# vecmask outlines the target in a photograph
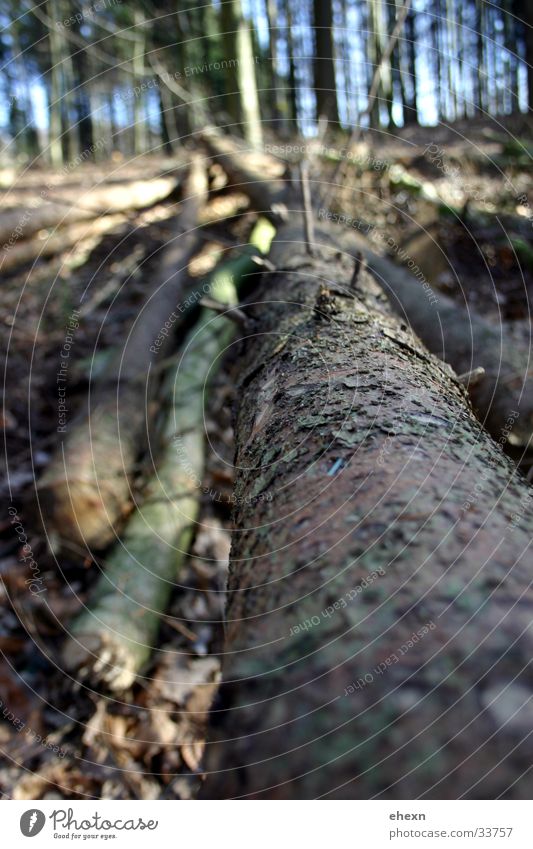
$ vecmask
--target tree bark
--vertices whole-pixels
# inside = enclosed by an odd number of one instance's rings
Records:
[[[317,120],[324,116],[334,126],[339,126],[339,119],[334,59],[334,52],[332,32],[333,26],[333,17],[331,0],[313,0],[313,19],[315,36],[314,85],[316,97],[317,115]]]
[[[433,292],[424,278],[420,281],[410,272],[368,249],[363,238],[359,237],[357,242],[363,251],[370,267],[382,283],[395,311],[406,319],[431,352],[451,365],[458,374],[466,374],[480,367],[486,372],[480,380],[466,384],[477,415],[489,432],[498,440],[505,434],[505,440],[516,446],[525,446],[530,442],[533,431],[533,377],[528,349],[512,340],[505,327],[492,324],[472,310],[464,308],[442,293]],[[513,411],[517,413],[511,428],[506,427],[509,417]]]
[[[530,2],[526,0],[519,0],[517,4],[518,8],[518,15],[524,23],[525,47],[525,54],[527,69],[528,106],[530,110],[533,109],[533,10]]]
[[[130,331],[123,347],[112,362],[101,381],[89,394],[87,406],[75,421],[63,425],[60,431],[62,442],[38,486],[47,528],[57,538],[56,547],[71,543],[96,549],[105,547],[116,535],[116,529],[131,498],[131,476],[147,430],[146,410],[155,382],[150,376],[150,367],[162,356],[171,336],[168,329],[161,335],[184,294],[188,263],[198,248],[198,237],[195,230],[199,211],[207,196],[207,177],[198,158],[193,163],[184,192],[184,201],[174,237],[167,246],[163,255],[158,277],[149,297]]]
[[[259,146],[262,142],[262,133],[258,95],[250,23],[243,18],[241,0],[228,0],[221,7],[222,34],[228,65],[226,69],[227,83],[226,108],[229,115],[240,127],[243,135],[252,146]]]
[[[260,108],[255,67],[256,62],[253,50],[251,24],[240,15],[236,39],[237,73],[243,121],[243,135],[252,147],[259,148],[262,144],[263,139]]]
[[[98,581],[91,603],[75,622],[62,652],[66,667],[76,673],[83,669],[93,684],[105,683],[109,689],[119,691],[130,687],[149,659],[155,645],[160,618],[166,607],[179,569],[185,560],[196,523],[203,475],[205,450],[204,421],[205,396],[219,361],[234,335],[235,326],[228,317],[215,318],[210,309],[204,309],[199,321],[186,338],[174,371],[166,381],[164,395],[169,401],[169,411],[163,437],[165,446],[145,493],[145,498],[129,520],[122,541],[115,546]],[[241,254],[220,266],[211,277],[209,290],[213,299],[229,306],[236,304],[238,288],[246,277],[257,269],[251,254]],[[250,240],[254,253],[267,253],[273,234],[272,226],[263,218],[255,227]]]
[[[285,88],[279,75],[278,36],[278,19],[279,15],[278,0],[266,0],[266,11],[269,35],[269,60],[271,64],[270,73],[274,123],[273,127],[280,136],[287,136],[289,131],[289,108]]]
[[[533,376],[531,371],[529,350],[508,338],[504,329],[491,324],[471,310],[467,310],[445,295],[433,291],[428,282],[417,277],[371,249],[369,240],[355,227],[347,231],[340,227],[335,228],[335,238],[350,250],[360,249],[374,272],[378,275],[396,312],[410,323],[413,329],[432,352],[448,362],[460,374],[465,374],[480,366],[485,369],[484,379],[467,385],[477,413],[489,431],[499,440],[503,432],[515,446],[526,446],[533,433]],[[225,136],[222,141],[207,139],[210,149],[215,152],[220,163],[259,209],[274,205],[285,210],[284,217],[291,213],[291,188],[287,182],[265,178],[269,156],[263,156],[260,168],[250,159],[244,164],[233,141]],[[322,207],[318,212],[318,218],[323,221],[336,217]],[[511,411],[518,411],[511,430],[506,426]],[[383,245],[387,239],[383,233]]]
[[[91,240],[97,239],[112,230],[116,229],[121,225],[127,223],[128,219],[123,215],[118,214],[102,216],[92,221],[75,224],[62,228],[56,232],[51,234],[44,241],[37,238],[24,240],[12,247],[10,251],[4,254],[1,264],[1,269],[4,273],[34,260],[52,256],[76,247],[83,243],[87,244]]]
[[[177,189],[179,182],[176,177],[169,176],[148,180],[141,180],[113,185],[96,185],[87,190],[81,186],[74,189],[62,186],[45,188],[40,197],[37,192],[32,193],[31,203],[19,208],[11,209],[0,214],[0,243],[4,243],[3,247],[5,252],[22,239],[26,239],[41,230],[96,218],[107,214],[148,207],[166,198]]]
[[[531,491],[498,446],[482,431],[451,371],[428,352],[393,314],[371,276],[339,255],[328,232],[312,258],[302,246],[301,228],[283,227],[270,255],[277,272],[269,274],[253,308],[254,332],[244,340],[236,422],[235,528],[231,560],[222,689],[213,708],[213,739],[208,746],[206,794],[207,798],[372,798],[493,798],[502,792],[511,798],[530,798],[533,788],[530,735],[531,573],[526,554],[532,536]]]
[[[410,79],[409,84],[411,91],[411,95],[405,98],[408,105],[404,112],[405,122],[408,124],[419,124],[418,101],[418,85],[416,59],[417,42],[416,29],[416,12],[412,7],[406,17],[405,30],[406,50],[408,59],[407,66]],[[404,80],[404,88],[408,88],[407,87]]]
[[[296,70],[296,50],[294,42],[292,13],[290,4],[290,0],[282,0],[286,27],[288,74],[288,94],[290,106],[290,115],[292,123],[292,132],[297,133],[299,129],[298,124],[298,82]]]
[[[77,130],[79,141],[79,150],[83,152],[86,158],[94,159],[94,134],[91,101],[89,83],[92,76],[90,72],[90,55],[86,49],[80,49],[70,43],[70,53],[75,86],[75,90],[73,94],[77,113]],[[79,22],[75,20],[72,31],[81,38],[81,27]],[[75,11],[71,5],[70,12]]]
[[[136,86],[140,86],[140,91],[143,91],[142,85],[144,81],[146,40],[144,28],[145,24],[144,11],[137,9],[134,13],[134,32],[136,39],[133,43],[132,66],[133,80]],[[133,96],[133,154],[137,156],[147,151],[147,126],[143,112],[143,94]]]
[[[55,25],[60,20],[56,0],[48,0],[47,9],[52,22],[49,26],[48,37],[50,53],[50,81],[49,104],[49,153],[51,165],[55,168],[60,168],[63,162],[62,127],[62,75],[61,66],[62,54],[60,37]]]

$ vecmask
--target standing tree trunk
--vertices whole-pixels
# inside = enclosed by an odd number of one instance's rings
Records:
[[[523,22],[524,26],[525,57],[527,69],[528,106],[531,111],[533,108],[533,7],[530,0],[517,0],[516,5],[516,13]]]
[[[61,38],[54,24],[59,19],[56,0],[48,0],[48,15],[52,22],[49,27],[48,35],[50,54],[50,79],[49,102],[49,152],[51,164],[55,168],[60,168],[63,162],[62,127],[62,99],[61,44]]]
[[[236,125],[240,125],[241,121],[241,111],[238,87],[237,70],[235,62],[228,61],[227,67],[225,69],[225,91],[224,104],[227,115]],[[222,41],[225,54],[228,60],[235,58],[235,38],[237,23],[233,0],[229,0],[221,5],[221,15]]]
[[[158,88],[158,97],[160,121],[160,134],[163,151],[169,156],[173,154],[173,149],[167,122],[167,116],[170,112],[170,108],[167,113],[165,105],[164,95],[161,89],[161,85]]]
[[[484,37],[486,21],[486,14],[484,6],[484,0],[476,0],[477,13],[476,14],[476,62],[477,66],[476,79],[476,104],[478,114],[484,114],[488,107],[487,96],[487,71],[486,48],[484,41]]]
[[[135,86],[142,86],[145,70],[145,49],[144,16],[143,12],[135,10],[134,15],[136,41],[133,42],[134,46],[132,59],[133,75],[133,81]],[[133,138],[134,140],[133,149],[136,156],[146,152],[147,146],[147,128],[144,117],[143,102],[143,98],[141,93],[134,93],[133,104]]]
[[[226,107],[228,113],[236,123],[241,125],[242,134],[251,145],[258,147],[262,144],[262,133],[260,113],[251,30],[249,22],[243,19],[241,0],[230,0],[222,4],[222,14],[223,40],[228,61]]]
[[[269,32],[269,59],[271,63],[271,70],[270,75],[272,88],[273,102],[273,113],[275,120],[275,126],[272,128],[282,135],[286,135],[288,130],[288,105],[286,95],[282,85],[279,73],[279,63],[277,39],[278,39],[277,23],[278,19],[278,11],[277,0],[267,0],[266,4],[266,8]]]
[[[387,42],[387,22],[383,0],[370,0],[371,22],[372,61],[374,65],[373,74],[381,64],[381,69],[377,96],[371,104],[371,125],[378,128],[381,124],[381,106],[385,106],[388,116],[388,124],[391,125],[392,103],[392,88],[390,59],[383,61],[383,55],[385,51]]]
[[[244,137],[252,146],[257,148],[261,146],[263,140],[260,109],[255,68],[256,63],[253,48],[251,26],[249,22],[244,20],[241,15],[238,25],[236,44],[236,55],[238,64],[237,73],[241,104]]]
[[[32,159],[37,158],[40,154],[40,147],[33,106],[31,86],[23,51],[20,40],[20,30],[21,24],[20,19],[11,23],[9,29],[12,40],[13,63],[11,69],[5,68],[6,91],[7,99],[10,103],[9,114],[9,128],[12,135],[18,138],[18,143],[28,157]],[[14,81],[22,86],[23,96],[22,105],[14,93],[17,89]]]
[[[88,82],[90,75],[88,67],[90,56],[87,51],[71,44],[71,58],[75,85],[74,98],[77,115],[77,129],[79,141],[79,148],[86,158],[94,159],[94,136],[91,103]],[[81,36],[79,22],[72,27],[75,34]]]
[[[416,64],[416,48],[417,44],[416,33],[416,11],[411,7],[407,16],[405,24],[405,37],[407,44],[407,55],[408,57],[407,66],[409,77],[409,86],[411,90],[411,96],[405,96],[407,107],[404,113],[406,123],[410,124],[419,123],[418,102],[418,84]],[[408,87],[404,85],[404,90]]]
[[[339,126],[339,121],[332,31],[333,23],[332,5],[331,0],[313,0],[313,17],[315,36],[314,81],[316,100],[317,121],[323,117],[327,118],[328,122],[334,126]]]
[[[277,272],[268,276],[251,312],[256,325],[242,346],[242,375],[236,419],[236,502],[222,687],[213,709],[214,740],[208,746],[206,794],[209,798],[246,796],[256,798],[458,798],[531,797],[533,790],[530,743],[531,571],[526,552],[532,537],[531,490],[474,418],[457,381],[388,310],[385,298],[365,269],[353,270],[325,232],[313,258],[302,248],[301,228],[283,227],[271,256]]]
[[[290,5],[290,0],[284,0],[284,8],[287,31],[288,72],[288,80],[290,108],[292,123],[292,130],[294,133],[298,132],[298,100],[297,96],[298,86],[298,82],[296,72],[296,66],[295,47],[292,28],[293,26],[292,13]]]

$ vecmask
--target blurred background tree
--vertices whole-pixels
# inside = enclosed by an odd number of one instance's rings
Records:
[[[129,156],[160,150],[168,153],[194,130],[210,121],[238,132],[253,145],[261,144],[264,134],[315,134],[319,117],[326,118],[330,128],[349,131],[359,123],[388,129],[416,123],[429,125],[482,115],[503,116],[526,111],[533,101],[533,7],[530,0],[414,0],[390,57],[383,61],[389,37],[404,0],[231,0],[177,4],[168,0],[140,0],[134,4],[105,0],[95,4],[79,0],[51,0],[36,6],[13,0],[1,0],[0,52],[3,69],[0,121],[6,143],[3,157],[31,158],[41,154],[56,167],[81,155],[85,159],[108,156],[113,150]],[[381,61],[377,95],[368,114],[368,95]]]

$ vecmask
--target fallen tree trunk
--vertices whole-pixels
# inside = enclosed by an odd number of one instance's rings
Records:
[[[206,147],[211,157],[222,167],[236,187],[247,194],[258,211],[276,223],[287,218],[287,193],[288,185],[285,179],[286,168],[281,161],[270,156],[251,149],[237,139],[222,135],[209,127],[200,133],[200,138]]]
[[[209,798],[458,798],[530,798],[533,791],[530,733],[531,582],[532,493],[506,456],[480,426],[451,370],[433,357],[393,314],[369,273],[329,248],[315,248],[314,258],[304,251],[301,230],[281,228],[270,255],[278,271],[268,276],[253,308],[254,332],[244,342],[236,421],[235,527],[231,558],[222,687],[212,710],[213,732],[206,760],[205,796]],[[333,241],[322,231],[323,245]]]
[[[146,497],[130,518],[121,541],[114,548],[105,564],[90,605],[75,622],[62,652],[63,661],[68,670],[89,678],[92,684],[104,684],[114,692],[129,688],[149,659],[154,647],[161,615],[165,610],[180,567],[185,559],[196,522],[203,475],[205,446],[204,425],[205,395],[219,359],[234,335],[234,324],[226,317],[214,318],[210,309],[203,309],[199,322],[184,341],[183,351],[167,381],[165,395],[171,399],[165,428],[162,437],[166,446],[146,490]],[[246,276],[257,269],[251,254],[243,254],[221,265],[212,276],[209,289],[212,298],[222,304],[233,305],[237,303],[237,291]],[[273,233],[273,227],[264,219],[255,226],[249,246],[262,253],[268,252]]]
[[[461,375],[482,367],[486,371],[483,379],[467,384],[477,415],[497,440],[504,434],[515,445],[527,445],[533,433],[533,375],[531,371],[529,349],[510,339],[503,328],[494,326],[470,309],[466,309],[442,294],[434,291],[424,277],[417,277],[371,249],[369,241],[352,227],[345,235],[339,226],[334,237],[353,250],[360,248],[373,272],[379,277],[396,312],[408,321],[430,351],[445,360]],[[266,204],[255,193],[268,187],[269,181],[253,170],[251,165],[242,166],[236,145],[231,149],[231,140],[224,139],[224,155],[220,157],[220,163],[260,209]],[[277,202],[294,209],[290,187],[278,180],[271,185],[270,192]],[[338,221],[346,217],[322,208],[318,212],[318,218],[323,221]],[[512,410],[518,412],[511,429],[506,426]],[[391,242],[385,234],[376,233],[384,247]],[[216,142],[209,141],[207,146],[216,151]],[[351,219],[355,228],[358,221]]]
[[[56,230],[42,239],[35,236],[14,245],[9,252],[4,254],[1,266],[1,271],[6,272],[39,258],[46,258],[65,251],[81,243],[89,241],[104,235],[127,221],[127,216],[120,214],[103,216],[87,222],[72,225]]]
[[[158,355],[163,356],[171,336],[169,331],[175,311],[185,293],[188,263],[198,248],[196,226],[199,210],[205,201],[207,193],[206,173],[198,158],[192,165],[173,239],[165,247],[157,279],[124,344],[94,388],[90,389],[87,404],[80,416],[69,425],[63,418],[57,432],[63,435],[61,444],[39,483],[38,492],[47,530],[55,549],[66,543],[98,548],[104,548],[115,537],[115,527],[131,502],[130,484],[133,470],[146,436],[147,424],[146,410],[154,389],[154,379],[150,377],[150,370]]]
[[[370,250],[361,237],[358,242],[370,268],[383,286],[396,312],[406,319],[432,353],[449,363],[458,374],[468,373],[480,368],[484,368],[484,377],[467,386],[476,414],[492,435],[499,440],[502,435],[514,446],[527,446],[533,432],[533,375],[530,362],[530,350],[516,343],[503,325],[495,326],[469,308],[464,308],[447,296],[431,289],[423,275],[416,277],[408,270],[398,266],[390,260]],[[510,430],[506,425],[513,411],[517,413]]]
[[[93,219],[103,215],[148,207],[159,201],[163,200],[176,190],[179,182],[175,175],[147,181],[136,181],[130,184],[106,185],[94,187],[86,191],[81,189],[72,193],[71,200],[67,200],[68,191],[59,188],[60,197],[48,199],[53,194],[53,190],[42,189],[43,193],[34,197],[33,204],[0,214],[0,242],[3,246],[2,253],[8,254],[14,245],[40,231],[81,221]]]

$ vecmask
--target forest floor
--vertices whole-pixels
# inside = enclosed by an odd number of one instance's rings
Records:
[[[58,355],[70,317],[86,290],[69,366],[69,416],[74,415],[89,385],[89,373],[119,344],[142,301],[177,207],[171,198],[134,214],[114,230],[47,259],[39,259],[4,274],[0,320],[8,341],[2,356],[5,372],[4,446],[9,462],[1,492],[7,507],[0,518],[0,653],[0,792],[4,798],[192,798],[200,786],[208,707],[219,680],[224,596],[230,541],[233,444],[231,416],[235,363],[226,359],[210,398],[206,424],[212,445],[205,472],[199,532],[162,624],[158,651],[143,679],[120,699],[85,688],[66,674],[57,659],[64,632],[58,623],[69,621],[84,604],[100,564],[72,550],[57,564],[32,509],[35,480],[48,464],[57,439],[56,379]],[[519,338],[530,339],[530,299],[533,294],[533,180],[529,167],[531,149],[503,141],[495,126],[481,125],[439,133],[433,128],[405,130],[396,138],[381,132],[357,148],[357,157],[349,163],[345,184],[327,204],[397,260],[413,258],[433,285],[497,323],[504,321]],[[41,184],[53,182],[58,196],[67,184],[96,181],[154,176],[171,167],[168,160],[145,156],[144,160],[110,167],[82,166],[66,178],[36,168],[21,175],[1,171],[0,212],[22,204]],[[244,197],[222,187],[212,202],[240,213],[206,228],[203,248],[189,268],[191,276],[204,277],[228,242],[245,242],[256,218]],[[40,574],[47,604],[26,590],[29,574],[7,505],[15,506]],[[312,178],[327,183],[335,170],[335,145],[329,143],[312,158]],[[95,295],[109,284],[109,296],[99,302]],[[212,185],[220,184],[220,172],[212,170]],[[136,483],[143,481],[142,462]]]

